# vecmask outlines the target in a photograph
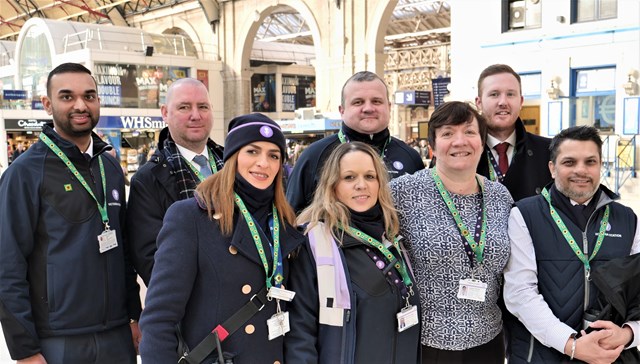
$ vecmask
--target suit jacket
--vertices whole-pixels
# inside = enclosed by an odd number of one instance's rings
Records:
[[[526,132],[522,122],[519,117],[516,122],[516,153],[513,158],[506,175],[502,183],[506,186],[514,200],[516,202],[523,198],[539,194],[544,186],[548,184],[552,179],[548,166],[550,155],[549,149],[550,139]],[[480,160],[476,172],[490,179],[489,168],[489,160],[487,154],[491,152],[485,144],[485,154]]]

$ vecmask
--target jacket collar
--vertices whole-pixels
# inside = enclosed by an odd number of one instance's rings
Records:
[[[73,143],[63,138],[53,130],[53,122],[50,122],[43,125],[42,132],[50,138],[69,158],[84,158],[79,148]],[[103,141],[95,132],[91,132],[91,137],[93,141],[93,155],[94,157],[105,152],[106,151],[112,149],[112,146]]]
[[[231,237],[223,237],[224,242],[235,247],[240,253],[258,265],[263,266],[259,256],[251,233],[243,218],[236,208],[234,211],[234,218],[235,226]],[[288,224],[280,229],[280,240],[281,252],[283,259],[287,259],[288,255],[304,242],[306,237],[291,225]],[[195,197],[199,207],[206,212],[206,207],[200,199]],[[268,242],[269,240],[262,231],[258,229],[262,242]],[[272,264],[272,258],[271,254],[266,254],[270,265]]]

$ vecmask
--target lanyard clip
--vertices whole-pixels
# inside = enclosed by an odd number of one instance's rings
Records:
[[[108,221],[104,223],[105,229],[105,231],[109,231],[110,229],[110,227]]]

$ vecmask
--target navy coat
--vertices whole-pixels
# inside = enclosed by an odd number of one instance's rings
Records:
[[[188,346],[193,349],[213,328],[225,321],[266,285],[266,276],[248,227],[236,209],[234,216],[235,226],[233,236],[223,236],[217,222],[209,220],[206,210],[194,198],[175,202],[168,210],[158,238],[158,249],[155,256],[155,263],[140,324],[143,334],[140,353],[144,363],[175,364],[178,358],[175,325],[182,321],[182,333]],[[269,341],[266,321],[276,312],[276,303],[274,299],[221,344],[226,358],[231,358],[235,364],[283,361],[283,337]],[[280,234],[285,280],[286,286],[289,267],[286,257],[307,239],[293,227],[287,224]],[[263,242],[267,242],[266,237],[261,233]],[[282,309],[286,311],[286,306],[281,302]]]

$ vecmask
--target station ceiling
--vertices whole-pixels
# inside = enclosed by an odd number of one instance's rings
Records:
[[[204,1],[216,5],[221,0],[0,0],[0,40],[15,41],[23,24],[30,18],[35,17],[121,26],[131,26],[130,21],[134,16],[183,3]],[[450,42],[450,1],[424,0],[399,0],[388,26],[385,41],[385,48],[398,48]],[[313,44],[309,28],[302,17],[293,8],[282,6],[266,17],[257,34],[256,39],[261,40],[309,45]],[[333,0],[331,5],[340,6],[341,0]]]

